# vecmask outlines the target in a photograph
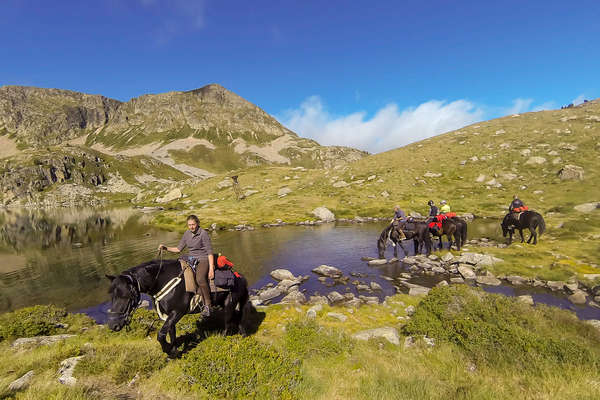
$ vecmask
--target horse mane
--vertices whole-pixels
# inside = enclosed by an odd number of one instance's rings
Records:
[[[382,232],[380,236],[379,241],[386,241],[389,232],[393,227],[392,223],[391,225],[390,223]]]
[[[122,274],[125,273],[129,273],[136,272],[150,266],[160,265],[161,260],[157,259],[154,259],[147,261],[140,264],[136,266],[130,268],[122,272]],[[163,266],[165,266],[174,263],[178,263],[180,262],[176,259],[164,259],[162,260]]]

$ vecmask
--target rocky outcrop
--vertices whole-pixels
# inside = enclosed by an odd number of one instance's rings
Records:
[[[108,175],[107,171],[109,166],[102,158],[90,152],[73,150],[70,155],[50,153],[41,157],[34,157],[25,165],[5,160],[0,166],[0,182],[2,189],[2,198],[4,204],[12,203],[17,200],[35,198],[38,194],[54,184],[71,183],[87,187],[95,187],[106,183]]]
[[[572,165],[567,164],[562,168],[558,171],[558,175],[561,180],[584,180],[584,169],[578,166]]]

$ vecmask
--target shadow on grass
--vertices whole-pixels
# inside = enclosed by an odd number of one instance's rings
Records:
[[[176,348],[182,347],[179,352],[179,357],[193,349],[205,339],[212,335],[221,335],[226,334],[228,335],[241,334],[236,324],[230,332],[225,332],[225,313],[220,310],[214,312],[210,317],[203,319],[199,319],[196,323],[196,330],[181,336],[176,339]],[[245,305],[243,315],[240,323],[246,336],[255,334],[265,318],[267,313],[257,311],[255,307],[249,302]]]

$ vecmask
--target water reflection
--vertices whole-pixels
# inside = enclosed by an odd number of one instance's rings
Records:
[[[85,209],[52,211],[34,210],[8,211],[0,215],[0,313],[35,304],[55,304],[71,310],[90,310],[101,315],[106,307],[108,282],[104,274],[116,274],[156,256],[156,247],[161,242],[175,247],[182,235],[178,233],[161,231],[147,224],[152,216],[133,209]],[[247,277],[252,288],[259,288],[272,281],[268,273],[275,268],[287,268],[296,274],[312,276],[302,287],[307,295],[327,293],[332,290],[382,297],[396,293],[396,289],[385,277],[397,277],[407,269],[401,262],[372,268],[360,257],[377,257],[376,241],[385,224],[376,224],[327,224],[319,226],[291,226],[240,232],[221,231],[211,234],[214,251],[225,253],[235,264],[235,268]],[[330,281],[323,285],[310,270],[322,264],[332,265],[341,269],[354,280],[367,284],[374,281],[383,288],[383,292],[367,293],[357,291],[355,284],[340,285]],[[501,241],[501,234],[496,220],[479,220],[469,224],[469,237],[486,237]],[[533,300],[572,309],[570,302],[552,294],[537,292],[533,294]],[[443,277],[416,277],[411,282],[431,287]],[[587,308],[574,309],[582,318],[599,317],[600,311]],[[391,258],[392,248],[385,253]],[[407,248],[412,251],[412,244],[407,243]],[[509,294],[510,290],[498,288]]]

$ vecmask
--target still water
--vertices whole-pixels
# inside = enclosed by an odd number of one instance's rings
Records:
[[[64,210],[13,210],[0,213],[0,313],[36,304],[56,304],[72,311],[85,311],[102,321],[102,310],[106,309],[108,282],[104,274],[117,274],[126,269],[155,257],[158,243],[176,246],[182,234],[159,230],[148,224],[153,215],[127,208],[106,210],[90,209]],[[269,272],[277,268],[287,268],[297,275],[311,275],[310,279],[301,286],[307,294],[352,291],[358,296],[354,285],[329,287],[324,286],[311,271],[316,266],[326,264],[338,267],[347,275],[352,272],[361,274],[360,282],[378,282],[384,290],[380,297],[393,294],[397,291],[383,276],[395,277],[406,270],[401,262],[372,268],[360,257],[377,257],[376,241],[386,223],[352,224],[337,223],[310,227],[304,226],[288,226],[239,232],[222,231],[211,234],[213,249],[226,255],[235,263],[235,269],[246,276],[252,288],[259,288],[272,281]],[[544,291],[530,292],[536,301],[573,309],[582,318],[600,318],[600,310],[589,307],[575,307],[562,297]],[[469,236],[501,240],[497,221],[477,220],[469,224]],[[503,286],[489,289],[509,295],[522,294],[523,289]],[[432,286],[442,277],[434,278],[415,278],[414,283]],[[389,248],[385,256],[392,257],[393,251]]]

